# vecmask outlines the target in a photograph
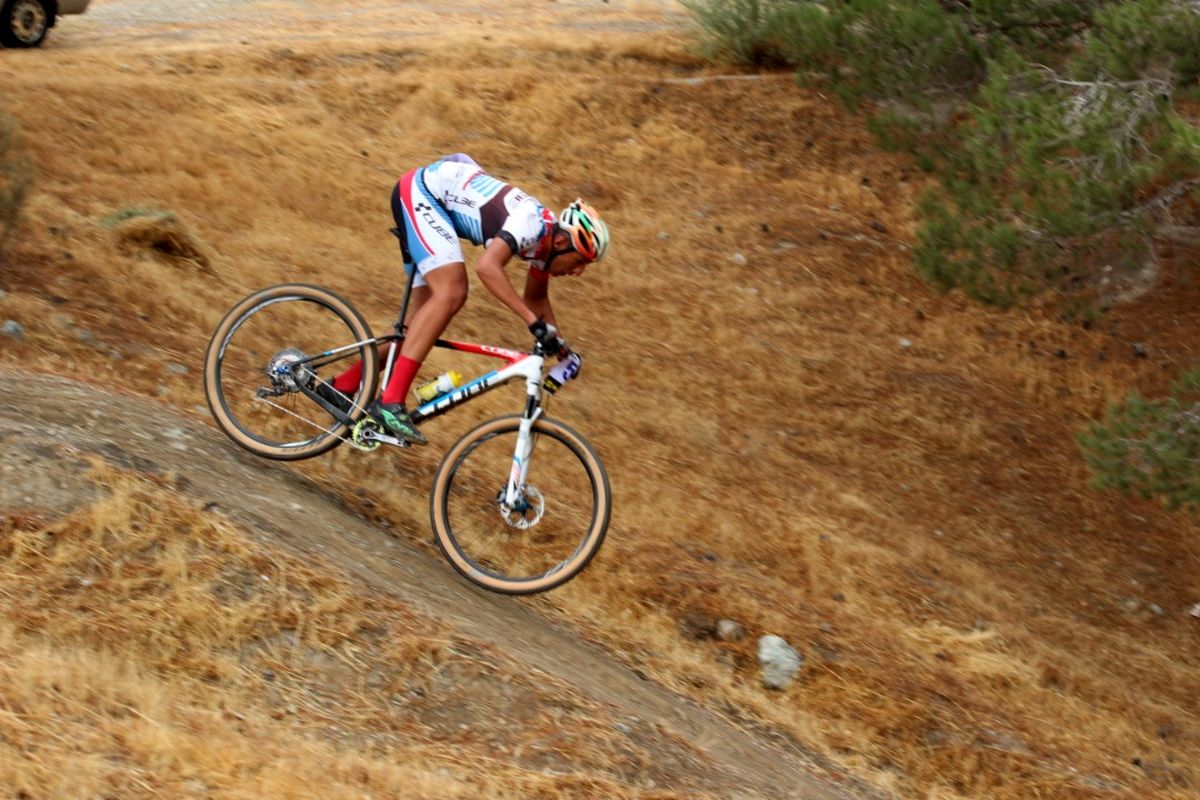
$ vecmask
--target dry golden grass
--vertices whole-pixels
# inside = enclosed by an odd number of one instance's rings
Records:
[[[286,17],[234,47],[217,28],[123,50],[106,38],[41,53],[37,75],[9,56],[0,65],[2,96],[24,126],[40,175],[25,224],[0,271],[0,316],[25,324],[27,339],[0,347],[0,364],[96,377],[198,413],[200,354],[217,319],[242,294],[277,281],[303,280],[337,288],[381,328],[390,321],[402,286],[386,197],[397,174],[442,153],[460,150],[554,206],[583,193],[601,205],[617,237],[611,262],[553,290],[564,331],[587,358],[583,377],[551,409],[597,444],[613,478],[615,520],[603,553],[577,582],[531,604],[611,647],[619,657],[714,709],[791,736],[902,798],[1194,798],[1200,760],[1200,625],[1186,613],[1200,598],[1196,520],[1089,490],[1073,434],[1133,386],[1152,394],[1197,357],[1198,287],[1171,271],[1158,292],[1084,330],[1041,310],[1004,314],[934,293],[913,277],[907,256],[920,177],[899,159],[873,152],[860,124],[782,74],[749,81],[680,81],[709,73],[672,33],[514,32],[502,10],[472,25],[391,41],[326,22],[318,40],[271,41],[271,31],[292,31]],[[173,731],[158,749],[140,744],[125,781],[155,756],[198,770],[190,724],[240,729],[222,717],[191,723],[183,708],[247,697],[244,685],[201,686],[206,669],[227,679],[233,666],[220,621],[192,647],[145,639],[120,657],[107,653],[68,595],[40,604],[81,633],[40,646],[17,628],[5,630],[6,661],[32,682],[28,659],[48,659],[61,674],[92,662],[137,699],[137,710]],[[465,411],[427,426],[434,446],[421,453],[364,457],[342,450],[302,470],[356,490],[347,498],[416,540],[426,538],[425,492],[436,458],[477,412]],[[152,249],[135,256],[101,218],[130,207],[170,210],[211,255],[211,274]],[[782,695],[758,687],[753,637],[780,633],[809,656],[803,679]],[[449,331],[454,337],[521,346],[524,331],[479,288]],[[738,644],[687,639],[677,623],[691,611],[742,620],[752,637]],[[158,584],[137,601],[165,626],[195,624]],[[89,726],[66,710],[47,715],[40,743]],[[321,759],[352,758],[329,742],[304,733],[295,748],[323,748]],[[432,793],[469,792],[470,773],[452,772]],[[53,697],[33,682],[19,694],[46,715]],[[38,560],[23,585],[53,586],[51,567]],[[261,750],[248,719],[228,746]],[[480,402],[479,417],[513,408],[509,395]],[[505,792],[535,778],[501,771]],[[572,786],[534,783],[538,790],[579,797]],[[385,19],[375,4],[360,3],[367,20]],[[1131,343],[1146,343],[1150,358],[1134,358]]]
[[[365,594],[328,564],[301,562],[177,495],[169,480],[132,476],[98,463],[93,479],[109,493],[105,498],[52,523],[10,515],[0,525],[0,593],[5,611],[0,640],[0,782],[17,796],[414,797],[677,797],[637,786],[648,776],[669,775],[669,766],[647,767],[637,745],[620,745],[605,712],[538,676],[516,673],[512,664],[467,640],[445,638],[436,622],[420,618],[394,602]],[[527,709],[519,727],[508,728],[492,706],[501,701]]]

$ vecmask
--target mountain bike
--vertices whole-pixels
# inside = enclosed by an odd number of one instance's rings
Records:
[[[577,575],[596,554],[605,537],[612,509],[608,473],[593,447],[578,432],[544,415],[546,396],[557,388],[541,343],[527,353],[499,347],[438,339],[436,347],[503,360],[505,364],[415,408],[410,414],[416,423],[442,415],[511,380],[525,383],[523,411],[489,420],[471,429],[448,450],[435,471],[430,498],[430,520],[439,549],[461,575],[485,589],[506,594],[531,594],[555,588]],[[329,289],[298,283],[267,287],[238,302],[219,323],[205,353],[204,382],[207,402],[218,427],[239,446],[263,458],[290,461],[320,456],[345,442],[370,453],[383,445],[406,448],[409,444],[390,435],[365,409],[381,384],[379,352],[386,346],[381,385],[386,384],[405,332],[404,321],[412,287],[411,277],[392,334],[374,337],[364,319],[350,303]],[[357,360],[362,360],[362,378],[352,396],[334,390],[331,381]]]

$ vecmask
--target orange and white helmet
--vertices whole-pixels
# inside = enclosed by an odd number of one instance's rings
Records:
[[[573,248],[591,262],[601,261],[609,248],[610,238],[607,226],[594,208],[580,199],[577,199],[562,211],[558,219],[558,225],[570,235]]]

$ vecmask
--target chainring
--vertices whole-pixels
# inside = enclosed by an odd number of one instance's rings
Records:
[[[383,434],[382,428],[370,415],[364,415],[352,428],[349,441],[352,446],[363,452],[370,452],[381,446],[382,442],[376,439],[368,439],[363,437],[364,432],[369,430],[376,434]]]

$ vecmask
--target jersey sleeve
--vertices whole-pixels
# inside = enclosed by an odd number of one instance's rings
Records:
[[[533,249],[537,246],[545,232],[544,224],[538,204],[534,202],[522,202],[515,208],[502,225],[501,232],[507,233],[517,245],[513,255],[523,256],[527,258]]]
[[[518,254],[519,250],[517,243],[513,235],[506,230],[501,229],[497,234],[495,238],[500,240],[506,243],[510,250],[510,256]]]

